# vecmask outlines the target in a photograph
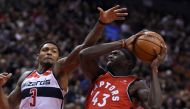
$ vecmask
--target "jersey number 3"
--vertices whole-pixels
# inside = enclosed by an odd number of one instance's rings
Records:
[[[36,104],[37,89],[36,88],[32,88],[31,90],[30,88],[30,94],[32,94],[31,97],[32,101],[31,99],[30,106],[34,107]]]

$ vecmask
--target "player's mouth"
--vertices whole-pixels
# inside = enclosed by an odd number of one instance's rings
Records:
[[[53,60],[53,58],[49,57],[44,58],[47,60]]]

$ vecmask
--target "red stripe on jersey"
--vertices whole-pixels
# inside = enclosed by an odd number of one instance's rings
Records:
[[[33,71],[27,78],[33,78],[31,77],[35,78],[39,78],[40,77],[37,73],[37,71]]]

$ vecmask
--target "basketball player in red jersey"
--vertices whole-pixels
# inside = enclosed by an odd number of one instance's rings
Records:
[[[166,47],[167,46],[163,45],[161,53],[158,55],[157,53],[157,57],[150,65],[152,70],[151,77],[151,87],[149,88],[144,80],[141,80],[132,74],[132,70],[135,66],[136,61],[136,57],[132,54],[133,48],[133,44],[136,38],[145,33],[140,32],[135,35],[127,39],[108,43],[101,44],[93,46],[83,49],[80,53],[80,59],[81,65],[80,63],[82,69],[92,81],[93,83],[86,101],[86,109],[140,109],[140,107],[146,109],[160,109],[161,103],[162,102],[161,95],[161,91],[159,83],[158,74],[158,67],[160,63],[164,58],[166,54]],[[107,65],[107,71],[101,68],[96,61],[101,56],[109,53]]]
[[[126,8],[122,8],[118,5],[108,10],[104,11],[100,8],[97,9],[100,11],[100,15],[99,20],[93,29],[88,35],[83,43],[75,48],[67,57],[63,58],[60,59],[59,56],[60,52],[59,48],[55,43],[49,42],[44,43],[41,47],[38,56],[38,63],[39,63],[36,70],[32,71],[25,72],[20,78],[15,88],[8,97],[3,93],[3,89],[2,87],[7,81],[11,76],[11,74],[5,73],[0,74],[0,109],[14,109],[19,106],[22,109],[62,109],[63,105],[63,98],[68,89],[68,74],[72,72],[78,65],[79,64],[79,60],[78,55],[80,50],[96,43],[96,42],[100,37],[103,30],[104,24],[110,23],[115,20],[124,20],[128,13],[126,13]]]

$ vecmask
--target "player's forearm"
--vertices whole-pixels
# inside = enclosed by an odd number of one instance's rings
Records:
[[[152,69],[151,81],[151,85],[149,97],[149,100],[148,101],[151,108],[152,106],[152,109],[160,109],[162,102],[162,98],[160,84],[159,83],[158,72],[157,67],[156,69]]]
[[[3,89],[4,88],[0,87],[0,109],[10,109],[7,97],[4,93]]]
[[[116,41],[114,42],[106,43],[92,46],[82,50],[80,53],[80,56],[85,57],[84,59],[89,59],[93,60],[99,58],[99,57],[112,51],[115,50],[122,48],[122,42],[120,41]]]
[[[61,63],[63,67],[64,72],[70,73],[71,72],[79,65],[79,56],[78,56],[80,51],[82,51],[80,50],[90,46],[94,45],[102,35],[103,30],[104,26],[105,25],[98,23],[100,22],[97,22],[93,29],[91,31],[87,36],[84,42],[82,43],[84,44],[79,45],[76,47],[75,48],[67,57],[67,59],[62,62],[61,59],[59,63]]]
[[[102,24],[98,21],[94,27],[91,31],[87,36],[83,43],[83,47],[81,48],[85,48],[93,45],[101,38],[104,27],[104,24]]]

